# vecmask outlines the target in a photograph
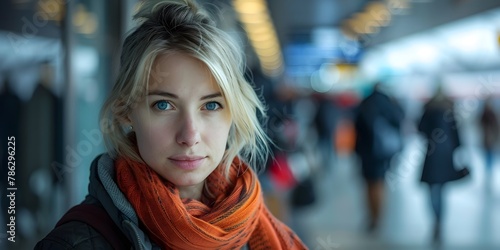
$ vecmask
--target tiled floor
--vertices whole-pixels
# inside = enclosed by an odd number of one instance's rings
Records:
[[[431,240],[432,215],[428,199],[427,186],[419,182],[420,167],[418,150],[422,142],[416,137],[408,140],[407,146],[402,154],[404,159],[414,159],[404,161],[390,172],[387,179],[385,207],[381,224],[379,230],[373,234],[367,234],[365,230],[364,185],[359,176],[355,157],[339,157],[329,170],[316,174],[318,201],[312,206],[295,211],[292,215],[293,227],[311,249],[472,249],[500,249],[500,160],[493,171],[494,185],[490,192],[485,190],[483,165],[479,148],[466,148],[471,162],[471,176],[467,178],[445,186],[445,213],[443,239],[440,246],[432,245]]]

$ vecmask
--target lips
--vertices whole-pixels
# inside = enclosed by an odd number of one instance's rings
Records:
[[[180,155],[176,155],[178,156],[173,156],[168,158],[172,164],[173,163],[176,166],[181,169],[188,170],[193,170],[199,168],[203,163],[206,157],[204,156],[198,156]]]

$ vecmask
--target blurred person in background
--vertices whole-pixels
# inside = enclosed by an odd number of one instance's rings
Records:
[[[329,171],[333,166],[335,152],[334,151],[334,133],[339,116],[338,108],[328,95],[319,95],[316,97],[317,101],[317,110],[314,119],[314,124],[316,128],[318,135],[318,147],[321,153],[323,170]]]
[[[480,118],[480,122],[482,137],[482,143],[484,151],[485,163],[485,187],[488,193],[490,192],[492,183],[491,181],[492,177],[492,171],[494,163],[494,157],[496,148],[497,149],[500,133],[500,125],[493,105],[493,101],[492,97],[488,97],[485,101],[484,106]]]
[[[424,106],[424,111],[418,126],[418,130],[422,133],[427,141],[427,145],[426,154],[422,171],[421,181],[429,185],[429,192],[432,209],[434,217],[433,234],[433,241],[438,244],[441,239],[441,233],[444,207],[443,206],[443,190],[445,183],[459,179],[466,175],[466,174],[456,170],[454,160],[454,151],[461,145],[459,137],[457,124],[455,118],[454,104],[453,100],[444,94],[442,86],[438,85],[437,91],[434,95]]]
[[[262,167],[268,152],[268,140],[258,120],[257,113],[264,115],[264,107],[254,90],[243,76],[243,59],[237,47],[226,34],[215,26],[215,22],[194,1],[176,1],[146,2],[135,16],[143,22],[125,39],[121,56],[121,67],[119,77],[101,113],[101,127],[109,151],[95,159],[91,167],[89,193],[83,203],[72,208],[49,234],[37,244],[36,249],[168,249],[307,249],[296,234],[271,214],[263,202],[260,184],[254,170]]]
[[[363,100],[359,105],[355,119],[356,140],[355,149],[361,160],[361,168],[362,176],[366,184],[366,193],[369,216],[368,231],[371,232],[377,228],[379,223],[382,206],[384,199],[384,184],[386,172],[390,167],[390,162],[393,156],[401,150],[402,144],[400,133],[400,127],[404,117],[404,112],[400,105],[390,96],[386,92],[385,86],[380,83],[376,83],[372,93]]]

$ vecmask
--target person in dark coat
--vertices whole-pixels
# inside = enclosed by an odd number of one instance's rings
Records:
[[[401,123],[404,117],[403,109],[400,106],[393,98],[385,94],[380,83],[374,85],[374,91],[360,103],[357,114],[355,118],[356,142],[355,149],[361,160],[361,170],[363,178],[366,182],[367,202],[369,213],[369,223],[368,230],[371,231],[377,227],[381,211],[381,206],[383,202],[384,182],[386,173],[390,166],[391,159],[395,154],[401,150],[401,140],[399,132]]]
[[[423,134],[427,140],[427,149],[421,177],[421,181],[429,185],[430,197],[432,207],[434,215],[434,227],[433,240],[437,242],[440,240],[442,219],[443,217],[443,187],[445,183],[464,177],[454,167],[453,155],[455,150],[460,146],[460,142],[457,125],[454,112],[454,102],[448,97],[444,95],[440,86],[435,95],[425,104],[423,116],[421,118],[418,128]]]
[[[482,139],[485,158],[485,162],[486,174],[485,172],[486,180],[486,186],[487,190],[491,190],[491,181],[492,171],[494,159],[494,151],[498,143],[500,135],[500,125],[497,116],[493,107],[492,100],[490,96],[485,102],[483,110],[481,114],[480,121],[481,129],[483,140]]]

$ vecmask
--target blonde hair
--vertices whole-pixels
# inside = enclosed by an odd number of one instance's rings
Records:
[[[233,121],[227,143],[227,148],[221,161],[227,174],[233,159],[237,156],[258,171],[263,167],[269,153],[268,139],[259,121],[258,116],[265,118],[265,107],[250,84],[244,77],[245,64],[241,50],[224,31],[220,30],[210,16],[193,1],[158,1],[145,3],[134,17],[142,23],[126,37],[123,45],[119,75],[111,92],[101,111],[101,127],[108,151],[112,157],[123,156],[129,157],[140,162],[144,162],[138,153],[134,133],[129,133],[123,128],[125,119],[135,105],[145,97],[153,64],[156,58],[160,55],[171,52],[180,52],[198,59],[206,65],[218,84],[225,99]]]

